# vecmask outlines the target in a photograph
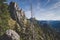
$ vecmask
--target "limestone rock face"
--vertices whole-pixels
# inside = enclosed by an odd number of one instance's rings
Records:
[[[20,10],[17,4],[18,3],[13,2],[10,2],[9,8],[10,14],[12,19],[20,21],[22,21],[20,20],[25,18],[25,14],[23,10],[21,8]]]
[[[19,25],[24,24],[28,23],[27,22],[27,19],[25,15],[25,12],[21,9],[18,7],[17,3],[13,2],[10,2],[9,7],[10,15],[12,19],[16,21]]]
[[[4,35],[4,40],[20,40],[20,36],[14,31],[10,29],[9,30],[8,29]]]

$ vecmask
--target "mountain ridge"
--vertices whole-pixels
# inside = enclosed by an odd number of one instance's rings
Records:
[[[9,17],[10,19],[8,20],[8,23],[7,23],[9,26],[6,26],[9,27],[8,29],[5,30],[2,36],[5,38],[5,39],[3,39],[4,40],[6,39],[7,40],[5,37],[5,36],[3,36],[5,34],[8,35],[7,37],[10,37],[8,34],[6,34],[6,32],[5,31],[11,29],[11,30],[14,30],[14,32],[16,32],[20,36],[20,40],[60,40],[60,36],[59,33],[57,33],[56,31],[54,31],[54,29],[51,28],[50,25],[45,24],[42,27],[41,24],[38,23],[38,21],[35,18],[27,19],[24,12],[22,9],[19,9],[18,5],[15,2],[10,2],[10,4],[8,6],[9,6],[9,12],[10,14],[9,14],[10,16]],[[13,35],[11,34],[12,37],[14,34]],[[11,40],[13,39],[14,40],[14,38],[11,39]],[[8,31],[7,33],[9,33]],[[3,19],[2,19],[1,22]],[[3,29],[0,29],[3,30]],[[14,22],[12,23],[12,22]],[[6,16],[6,15],[5,15]],[[2,17],[1,17],[2,18]],[[7,19],[7,18],[6,18]],[[5,20],[4,20],[5,21]],[[1,24],[2,25],[2,24]],[[6,25],[6,24],[5,24]],[[4,26],[4,25],[3,25]],[[11,32],[11,31],[10,31]],[[13,32],[12,32],[13,33]],[[15,36],[14,36],[15,37]]]
[[[49,24],[52,28],[57,30],[58,33],[60,30],[60,21],[54,21],[52,20],[48,21],[44,20],[46,21],[38,21],[38,23],[43,25],[45,22],[48,26]]]

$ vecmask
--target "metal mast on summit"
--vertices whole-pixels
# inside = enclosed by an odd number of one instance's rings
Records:
[[[31,13],[31,26],[32,32],[33,36],[32,34],[33,39],[31,40],[35,40],[35,33],[34,26],[33,23],[34,25],[33,20],[34,22],[33,17],[33,6],[32,8],[33,4],[32,6],[32,0],[30,1]]]
[[[31,18],[33,18],[33,14],[32,5],[32,1],[30,5],[31,5]]]

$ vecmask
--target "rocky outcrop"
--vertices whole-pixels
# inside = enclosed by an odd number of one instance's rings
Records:
[[[21,24],[26,24],[27,22],[27,18],[25,17],[25,13],[21,8],[20,10],[17,4],[18,3],[12,2],[10,2],[9,7],[10,14],[11,18],[17,22],[21,27],[23,25]]]
[[[27,18],[25,17],[25,14],[24,11],[22,9],[19,9],[18,5],[15,2],[12,2],[9,4],[9,12],[10,12],[10,16],[8,16],[9,14],[7,14],[5,15],[5,14],[2,15],[0,20],[0,35],[1,35],[0,40],[60,40],[60,33],[56,33],[56,31],[50,28],[49,25],[44,24],[43,26],[40,25],[35,18],[32,18],[27,20]],[[8,10],[5,10],[8,11]],[[2,12],[5,13],[5,12]],[[6,33],[4,34],[4,33]],[[6,16],[7,16],[7,17]],[[11,16],[11,17],[10,16]],[[32,21],[33,20],[33,21]],[[7,30],[7,31],[6,30]],[[6,32],[5,31],[6,31]]]
[[[21,9],[19,9],[18,5],[14,2],[10,2],[9,8],[10,14],[12,19],[20,21],[24,18],[25,18],[25,14],[23,10]]]
[[[4,35],[3,35],[1,40],[20,40],[20,36],[17,34],[19,33],[17,33],[13,30],[9,29],[9,31],[8,29]]]
[[[26,19],[24,11],[21,9],[20,10],[18,6],[15,2],[11,2],[9,6],[9,8],[10,14],[12,19],[16,21],[17,24],[18,22],[19,26],[20,28],[21,26],[21,29],[17,28],[17,25],[15,29],[18,34],[19,34],[20,38],[22,38],[22,40],[57,40],[55,39],[59,40],[56,36],[57,35],[55,31],[52,31],[54,30],[50,28],[48,24],[48,28],[47,25],[45,28],[46,23],[43,28],[42,26],[38,24],[37,20],[34,18],[32,18],[29,20]],[[9,35],[11,34],[8,34],[9,32],[9,31],[5,33]],[[18,29],[22,31],[17,31]],[[26,24],[27,22],[27,26],[25,26]],[[58,37],[60,38],[59,35]],[[32,20],[33,20],[33,21],[32,22]],[[13,35],[14,35],[14,34],[13,33]],[[12,39],[12,36],[11,37]],[[57,38],[55,38],[55,37],[56,37]]]

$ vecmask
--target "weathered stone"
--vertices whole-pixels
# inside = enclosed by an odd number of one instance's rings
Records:
[[[20,40],[20,36],[13,30],[9,29],[9,31],[8,29],[4,35],[3,34],[3,39],[6,40]]]
[[[24,11],[21,9],[20,10],[17,4],[18,3],[12,2],[10,2],[9,8],[10,14],[12,19],[17,20],[19,22],[22,20],[20,19],[24,19],[25,15]]]
[[[18,3],[12,2],[10,2],[9,7],[10,14],[11,18],[17,22],[21,27],[23,27],[22,24],[28,24],[27,23],[27,19],[25,15],[25,12],[21,9],[19,9],[19,8],[17,4]],[[24,26],[25,26],[26,25],[24,25]]]

